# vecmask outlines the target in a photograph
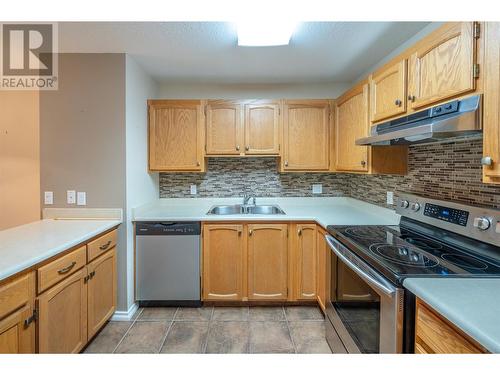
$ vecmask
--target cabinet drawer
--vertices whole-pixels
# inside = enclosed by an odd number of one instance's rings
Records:
[[[82,267],[86,264],[86,247],[83,246],[62,257],[57,259],[50,263],[42,267],[37,270],[38,289],[38,294],[67,277]]]
[[[415,352],[418,353],[458,354],[477,353],[485,352],[458,331],[421,303],[417,303],[416,333]]]
[[[19,308],[28,303],[30,298],[30,282],[29,275],[24,275],[4,285],[0,286],[0,319]]]
[[[87,261],[89,262],[113,247],[116,246],[117,240],[117,230],[114,230],[106,234],[87,244]]]

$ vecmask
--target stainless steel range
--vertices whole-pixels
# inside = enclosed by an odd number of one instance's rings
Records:
[[[408,277],[500,277],[500,211],[488,208],[467,206],[459,203],[442,201],[400,192],[396,211],[401,215],[400,224],[396,226],[327,226],[329,234],[325,237],[331,249],[331,294],[327,309],[327,339],[334,352],[365,353],[390,353],[413,352],[414,327],[414,309],[415,297],[403,288],[403,280]]]

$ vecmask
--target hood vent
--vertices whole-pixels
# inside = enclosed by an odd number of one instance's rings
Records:
[[[423,143],[427,143],[450,138],[465,136],[482,132],[481,113],[481,96],[478,95],[446,103],[400,118],[376,125],[371,127],[371,136],[356,140],[356,145],[399,145]]]

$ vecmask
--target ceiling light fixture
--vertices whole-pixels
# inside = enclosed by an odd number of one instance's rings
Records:
[[[238,36],[238,46],[273,46],[288,45],[291,37],[297,26],[297,22],[289,21],[279,21],[275,20],[271,21],[256,21],[251,22],[246,20],[236,23]]]

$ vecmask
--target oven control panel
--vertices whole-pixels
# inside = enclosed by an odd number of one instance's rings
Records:
[[[425,203],[424,215],[451,223],[463,226],[467,226],[468,219],[469,215],[468,211],[461,210],[452,208],[429,203]]]
[[[430,198],[410,193],[402,192],[396,192],[397,197],[396,212],[403,217],[419,221],[436,227],[444,229],[484,242],[500,247],[500,210],[494,208],[466,205],[460,202],[446,201]]]

